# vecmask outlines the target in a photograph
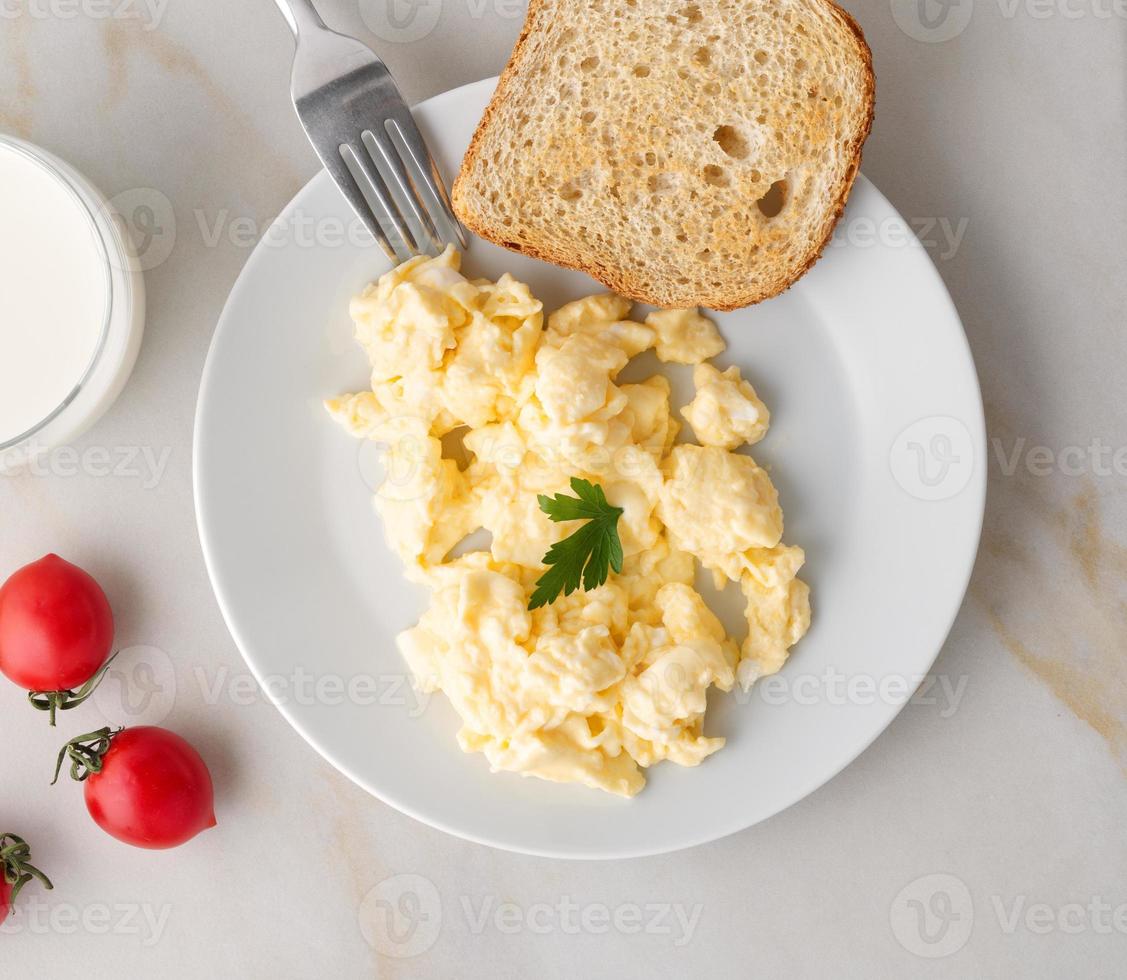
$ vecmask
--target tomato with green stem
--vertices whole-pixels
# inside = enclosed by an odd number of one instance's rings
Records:
[[[70,758],[70,777],[83,783],[86,806],[93,819],[106,833],[132,846],[151,849],[165,849],[180,846],[215,825],[213,784],[209,770],[198,752],[185,739],[165,729],[148,726],[126,729],[104,728],[68,741],[59,754],[55,775],[57,783],[65,759]]]
[[[82,569],[51,553],[17,571],[0,587],[0,672],[29,692],[29,701],[38,709],[49,712],[52,727],[58,710],[68,710],[82,704],[92,693],[108,666],[114,635],[114,619],[107,597],[95,579]]]

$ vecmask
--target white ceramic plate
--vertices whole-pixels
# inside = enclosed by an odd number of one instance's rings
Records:
[[[960,321],[936,271],[892,207],[866,179],[859,179],[835,243],[811,273],[788,293],[761,306],[716,317],[730,348],[720,362],[739,364],[773,412],[773,429],[754,455],[770,468],[786,513],[787,541],[806,548],[815,624],[780,676],[743,696],[715,694],[705,731],[727,736],[728,746],[694,770],[662,763],[638,798],[628,802],[587,789],[490,772],[482,755],[463,755],[455,743],[456,715],[441,695],[421,704],[406,684],[393,637],[416,620],[426,596],[405,582],[374,515],[364,450],[324,415],[321,399],[365,386],[366,360],[352,341],[347,300],[388,267],[379,249],[341,242],[340,230],[354,219],[324,172],[302,189],[243,270],[216,331],[202,382],[195,433],[195,492],[203,550],[221,610],[244,657],[292,725],[332,764],[379,798],[426,823],[474,841],[537,855],[612,858],[660,853],[709,841],[765,820],[820,787],[876,739],[930,668],[961,604],[979,541],[985,489],[984,423],[976,374]],[[496,81],[488,80],[430,99],[416,112],[445,173],[453,174]],[[463,265],[472,274],[492,278],[510,270],[551,307],[601,288],[586,278],[475,241]]]

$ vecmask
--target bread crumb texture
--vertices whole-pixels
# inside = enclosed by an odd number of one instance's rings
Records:
[[[468,151],[454,189],[455,210],[468,228],[490,241],[561,265],[580,269],[631,299],[671,308],[702,306],[727,310],[760,301],[785,290],[811,266],[828,242],[859,168],[861,149],[872,123],[874,88],[870,52],[855,21],[829,0],[532,0],[523,33]]]

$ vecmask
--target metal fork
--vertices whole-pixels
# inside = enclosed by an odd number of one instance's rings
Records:
[[[328,29],[310,0],[275,0],[297,41],[290,91],[300,120],[318,156],[358,216],[393,261],[400,262],[419,252],[435,253],[454,240],[466,247],[466,236],[451,207],[447,192],[433,159],[407,105],[382,60],[359,41]]]

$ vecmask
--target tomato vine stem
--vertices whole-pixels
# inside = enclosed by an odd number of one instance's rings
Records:
[[[38,880],[48,890],[53,890],[53,884],[43,872],[29,863],[31,854],[29,845],[21,838],[13,834],[0,834],[0,870],[6,883],[13,888],[9,899],[13,904],[24,885],[33,880]]]
[[[67,690],[39,692],[35,691],[28,692],[28,700],[37,710],[49,712],[51,728],[56,726],[56,712],[70,710],[84,703],[94,692],[104,677],[108,669],[120,651],[114,653],[90,679],[77,690]]]
[[[81,782],[102,771],[104,756],[109,749],[113,740],[124,728],[113,729],[108,726],[97,731],[80,736],[67,742],[59,752],[54,778],[51,785],[55,785],[59,778],[64,761],[68,756],[71,760],[70,777],[76,781]]]

